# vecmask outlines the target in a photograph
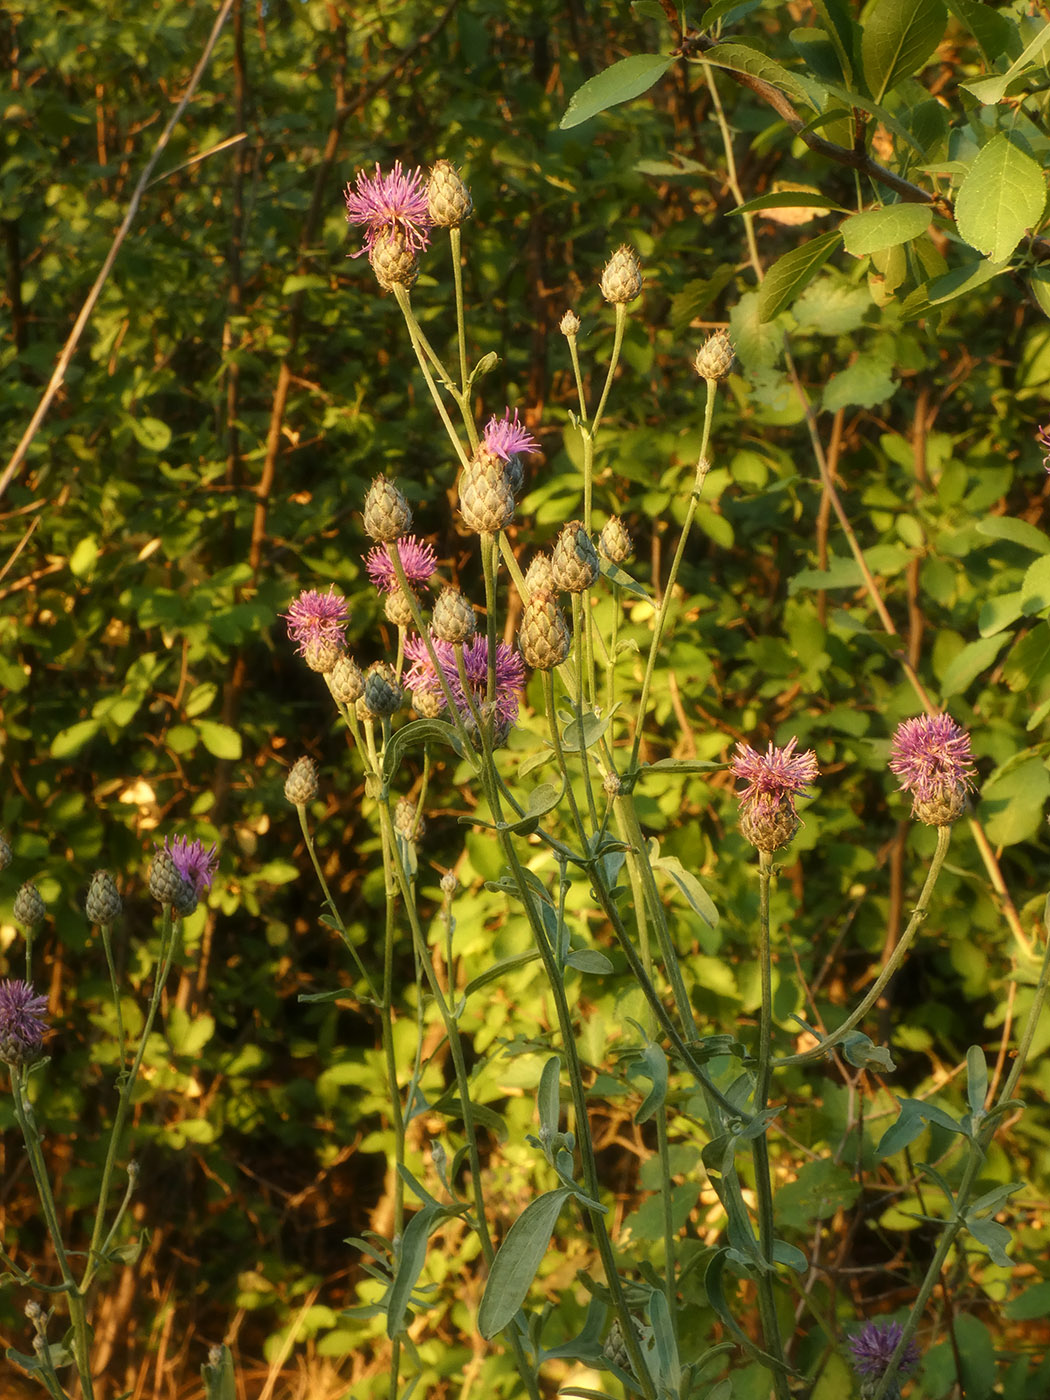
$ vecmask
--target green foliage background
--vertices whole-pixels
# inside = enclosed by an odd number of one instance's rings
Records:
[[[465,169],[477,213],[466,234],[477,353],[502,357],[482,386],[486,413],[520,405],[545,451],[519,510],[518,542],[544,545],[577,509],[581,492],[568,416],[573,383],[556,323],[569,305],[584,317],[583,354],[597,383],[612,340],[595,284],[608,253],[629,241],[645,262],[644,312],[631,320],[596,499],[631,522],[639,578],[667,567],[699,438],[700,395],[688,360],[709,326],[730,323],[742,363],[720,402],[711,475],[655,711],[659,729],[643,757],[723,759],[736,738],[814,746],[825,775],[779,891],[782,1023],[805,1008],[802,984],[829,1010],[848,1003],[914,899],[933,834],[912,825],[884,770],[890,732],[918,708],[899,656],[972,733],[983,785],[978,811],[1029,940],[1045,893],[1049,663],[1043,473],[1033,431],[1047,416],[1050,325],[1020,278],[1000,277],[915,319],[894,299],[872,301],[868,263],[839,251],[778,321],[763,324],[707,83],[681,64],[642,99],[568,131],[558,121],[579,84],[620,57],[668,45],[656,6],[532,3],[276,4],[235,10],[186,117],[176,130],[54,405],[1,505],[2,818],[17,855],[2,884],[5,975],[21,975],[10,903],[21,879],[35,878],[53,914],[36,979],[50,993],[56,1033],[39,1106],[72,1232],[98,1178],[113,1050],[103,962],[80,910],[92,869],[114,869],[126,893],[122,970],[141,1000],[156,917],[142,879],[154,841],[176,832],[221,843],[221,870],[208,908],[193,916],[138,1105],[134,1150],[145,1169],[135,1217],[149,1237],[128,1292],[114,1278],[96,1323],[115,1376],[139,1386],[158,1356],[186,1380],[232,1324],[251,1395],[292,1329],[315,1386],[382,1385],[382,1323],[342,1319],[362,1276],[345,1238],[385,1224],[388,1135],[375,1027],[356,1010],[340,946],[322,924],[282,778],[300,751],[316,756],[325,775],[319,841],[355,940],[367,950],[381,929],[383,894],[361,788],[315,677],[296,662],[278,615],[301,588],[335,584],[351,599],[353,649],[363,661],[392,653],[395,639],[362,570],[361,499],[378,471],[398,476],[451,581],[480,597],[472,549],[448,507],[456,469],[421,392],[393,300],[380,295],[346,228],[340,190],[359,168],[448,157]],[[215,19],[214,4],[15,6],[0,15],[7,82],[1,178],[7,265],[0,420],[12,448],[32,414],[154,142]],[[945,1083],[975,1041],[995,1060],[1030,996],[1023,957],[969,830],[960,825],[929,924],[884,1013],[905,1094]],[[723,916],[717,933],[678,910],[696,1013],[709,1031],[755,1015],[754,890],[726,776],[655,771],[643,787],[646,826],[703,881]],[[462,1023],[487,1065],[477,1085],[508,1133],[489,1186],[508,1226],[531,1191],[533,1103],[545,1014],[536,970],[524,967],[475,1000]],[[471,897],[458,903],[460,954],[478,970],[524,948],[524,921],[479,882],[500,877],[497,848],[456,823],[474,807],[449,768],[435,792],[422,889],[436,903],[437,872],[453,865]],[[913,1183],[882,1180],[838,1203],[840,1298],[862,1314],[890,1304],[929,1242],[914,1220]],[[639,1095],[612,1052],[633,1005],[619,975],[586,981],[585,1058],[606,1077],[602,1166],[637,1239],[649,1236],[646,1135],[630,1123]],[[854,176],[811,155],[752,93],[719,78],[745,199],[797,182],[853,208]],[[1014,1216],[1032,1284],[1044,1273],[1049,1071],[1037,1054],[1027,1079],[1028,1110],[989,1165],[989,1181],[1026,1179]],[[469,1247],[451,1242],[434,1268],[436,1321],[419,1344],[434,1394],[464,1367],[480,1282]],[[778,1151],[790,1178],[812,1150],[848,1137],[849,1090],[830,1072],[798,1074]],[[1017,1289],[988,1261],[955,1281],[976,1357],[1026,1348],[1000,1310]],[[889,636],[873,613],[822,490],[800,399],[807,397],[853,525],[901,636]],[[47,1274],[42,1227],[10,1151],[4,1247]],[[449,336],[447,267],[432,258],[413,295],[430,335]],[[947,92],[980,67],[975,42],[955,23],[937,50]],[[698,1145],[679,1142],[680,1209],[699,1250]],[[765,267],[813,233],[755,214],[757,249]],[[567,1236],[544,1281],[555,1294],[587,1263],[582,1240]],[[787,44],[783,5],[745,16],[777,53]],[[0,1291],[0,1336],[19,1341],[24,1299]],[[506,1365],[488,1358],[478,1380],[513,1394]],[[581,888],[578,915],[601,946],[602,925]],[[434,1122],[421,1118],[413,1144],[421,1172]],[[937,160],[960,157],[966,136],[946,132]],[[298,995],[340,986],[344,1001],[302,1004]],[[801,1242],[816,1223],[802,1199],[793,1222]],[[1045,164],[1046,138],[1030,116],[1033,157]],[[436,1057],[425,1081],[439,1096],[446,1067]]]

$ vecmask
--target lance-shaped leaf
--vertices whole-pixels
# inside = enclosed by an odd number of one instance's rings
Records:
[[[491,1339],[511,1322],[526,1296],[549,1244],[555,1223],[566,1198],[575,1193],[569,1188],[558,1188],[539,1197],[530,1203],[512,1226],[495,1257],[478,1313],[478,1329],[486,1339]]]
[[[586,82],[574,92],[559,125],[563,130],[575,127],[611,107],[640,96],[656,83],[676,60],[673,56],[649,54],[633,55],[614,64]]]

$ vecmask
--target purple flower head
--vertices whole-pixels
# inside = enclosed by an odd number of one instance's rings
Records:
[[[1044,454],[1043,459],[1044,469],[1050,474],[1050,423],[1040,428],[1037,433],[1037,441]]]
[[[371,252],[380,236],[390,230],[398,230],[409,249],[418,254],[428,246],[431,221],[425,180],[420,167],[408,173],[403,170],[400,161],[396,161],[391,173],[384,175],[377,162],[374,177],[360,172],[356,177],[356,190],[347,185],[345,196],[348,223],[365,225],[364,246],[354,257]]]
[[[973,786],[971,779],[976,770],[972,760],[969,735],[948,715],[943,713],[933,716],[923,715],[903,722],[896,728],[891,745],[890,769],[898,779],[901,791],[911,793],[915,802],[929,802]]]
[[[4,980],[0,985],[0,1057],[10,1063],[22,1064],[35,1057],[41,1046],[47,1027],[44,1017],[47,1006],[47,997],[35,994],[31,985],[21,980]]]
[[[535,453],[539,451],[539,442],[518,422],[518,410],[514,409],[513,418],[508,407],[502,420],[493,415],[485,427],[482,437],[482,446],[505,462],[512,456],[524,453]]]
[[[426,585],[436,569],[436,557],[433,547],[414,536],[403,536],[396,542],[401,562],[409,583],[413,585]],[[374,547],[365,558],[366,570],[373,585],[382,593],[387,594],[397,590],[397,578],[391,558],[389,544],[381,544]]]
[[[807,787],[819,774],[816,757],[811,750],[797,755],[794,751],[798,741],[793,736],[783,748],[777,748],[770,742],[764,755],[743,743],[738,743],[730,766],[735,776],[745,782],[746,787],[737,795],[743,810],[756,806],[777,807],[784,803],[794,812],[794,796],[805,793]]]
[[[850,1338],[849,1343],[853,1364],[859,1375],[877,1380],[886,1374],[892,1357],[902,1338],[904,1329],[897,1321],[868,1321],[859,1332]],[[912,1337],[903,1351],[897,1370],[898,1375],[905,1376],[917,1368],[920,1360],[920,1352],[917,1344]]]
[[[349,609],[345,599],[334,591],[333,585],[326,594],[311,590],[303,591],[291,605],[285,617],[290,638],[297,643],[300,654],[305,654],[310,644],[327,644],[341,648],[344,642],[344,632],[349,620]]]
[[[470,701],[480,714],[486,703],[488,671],[488,639],[480,634],[463,647],[464,669],[470,692],[469,702],[459,677],[453,644],[432,638],[432,644],[442,672],[460,715],[468,726],[473,722]],[[496,654],[495,714],[497,730],[505,731],[517,720],[519,706],[519,694],[525,685],[525,666],[519,654],[503,643],[498,643]],[[414,692],[420,690],[442,693],[441,684],[423,638],[414,635],[405,642],[405,654],[413,663],[405,677],[405,685]]]
[[[210,888],[218,863],[217,845],[213,844],[207,851],[202,841],[178,837],[165,839],[163,848],[170,856],[179,874],[194,890],[198,899]]]

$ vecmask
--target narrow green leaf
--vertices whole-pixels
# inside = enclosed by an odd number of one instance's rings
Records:
[[[57,758],[67,758],[77,753],[98,734],[102,726],[101,720],[91,719],[78,722],[57,734],[53,740],[50,749],[51,756]]]
[[[429,743],[439,743],[452,749],[461,757],[462,750],[458,734],[454,726],[446,721],[421,719],[409,723],[396,731],[387,745],[383,757],[383,779],[389,784],[405,753],[411,748]]]
[[[771,267],[758,293],[758,312],[760,322],[769,322],[785,309],[814,277],[842,240],[838,230],[832,230],[808,240],[782,257]]]
[[[1007,135],[998,132],[978,153],[959,189],[955,205],[956,224],[960,235],[967,243],[998,263],[1009,258],[1026,233],[1039,224],[1046,200],[1045,179],[1038,163],[1013,144]]]
[[[979,1219],[968,1214],[964,1219],[967,1232],[984,1247],[993,1263],[1005,1269],[1012,1269],[1015,1263],[1006,1252],[1005,1246],[1011,1242],[1011,1232],[1003,1225],[991,1218]]]
[[[621,60],[589,80],[573,93],[568,106],[559,124],[563,130],[577,126],[611,107],[636,98],[653,86],[676,61],[674,56],[647,54],[637,54]]]
[[[518,971],[539,959],[541,953],[533,949],[528,951],[502,959],[488,967],[469,982],[464,991],[464,996],[468,997],[488,984],[498,980],[506,974]],[[345,995],[341,992],[337,995]]]
[[[944,33],[947,19],[945,7],[941,0],[876,0],[866,10],[863,18],[860,47],[862,68],[869,91],[878,103],[902,81],[922,68],[935,51]]]
[[[967,1099],[971,1112],[975,1117],[984,1114],[988,1085],[987,1066],[984,1051],[978,1046],[969,1046],[967,1053]]]
[[[908,242],[924,233],[933,219],[933,207],[927,204],[901,203],[877,209],[868,210],[845,219],[841,226],[844,246],[847,252],[858,257]]]
[[[565,959],[566,965],[586,974],[597,975],[606,975],[614,971],[614,966],[606,955],[595,949],[580,949],[570,952]]]
[[[753,213],[773,208],[810,208],[847,213],[846,207],[824,195],[814,191],[786,189],[758,197],[727,211],[729,216]]]
[[[511,1227],[495,1257],[478,1313],[477,1325],[482,1336],[489,1340],[510,1324],[525,1298],[547,1250],[554,1226],[566,1198],[574,1194],[571,1188],[558,1188],[539,1197],[530,1203]]]
[[[627,1074],[630,1079],[638,1077],[649,1079],[651,1087],[632,1119],[637,1124],[646,1123],[665,1103],[669,1079],[667,1060],[661,1047],[650,1042],[627,1064]]]
[[[797,105],[812,106],[810,94],[806,87],[786,68],[759,50],[741,42],[718,43],[700,56],[702,62],[755,77],[788,94]]]
[[[542,1068],[537,1095],[537,1112],[541,1130],[551,1135],[558,1132],[560,1121],[560,1074],[561,1064],[558,1056],[552,1056],[547,1059]]]
[[[1050,554],[1050,536],[1029,522],[1008,516],[990,516],[978,521],[976,527],[978,533],[990,538],[1007,540],[1040,555]]]
[[[961,85],[977,97],[980,102],[994,106],[999,103],[1012,83],[1022,77],[1027,77],[1042,60],[1042,55],[1050,40],[1050,24],[1046,24],[1036,34],[1012,65],[1003,73],[992,77],[972,80]]]
[[[665,1296],[660,1290],[653,1290],[649,1297],[648,1311],[653,1333],[653,1346],[656,1364],[658,1385],[661,1393],[672,1396],[679,1395],[682,1382],[681,1367],[675,1332]]]
[[[388,1337],[394,1338],[403,1330],[406,1311],[409,1305],[412,1293],[424,1264],[430,1231],[433,1223],[443,1213],[440,1207],[427,1205],[414,1214],[408,1222],[402,1234],[397,1270],[392,1284],[388,1301],[386,1329]]]
[[[656,855],[659,849],[658,844],[654,837],[650,844],[650,864],[652,869],[662,871],[670,877],[695,913],[711,928],[717,927],[719,920],[719,914],[717,908],[696,877],[682,866],[681,862],[676,856]]]

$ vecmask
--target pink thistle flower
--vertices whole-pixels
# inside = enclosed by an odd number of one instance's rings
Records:
[[[519,421],[516,408],[511,419],[511,410],[507,407],[503,419],[492,416],[484,429],[481,445],[506,463],[511,456],[516,456],[522,453],[537,453],[540,449],[539,443],[525,428]]]
[[[398,553],[408,581],[411,585],[427,585],[436,568],[436,557],[433,547],[414,536],[402,536],[397,542]],[[371,582],[383,594],[393,593],[397,587],[397,579],[388,544],[381,544],[374,547],[365,558],[366,569]]]
[[[214,874],[218,866],[218,852],[215,843],[207,851],[202,841],[178,837],[165,839],[163,848],[170,856],[179,874],[194,890],[198,900],[211,886]]]
[[[371,252],[380,236],[395,229],[412,252],[419,253],[428,246],[431,220],[425,179],[420,168],[407,172],[403,170],[400,161],[396,161],[391,173],[384,175],[378,163],[373,177],[360,172],[356,177],[356,190],[347,185],[345,196],[348,223],[365,225],[364,247],[352,256],[357,257]]]
[[[947,825],[960,814],[966,790],[973,787],[972,777],[976,771],[972,758],[969,735],[948,715],[944,713],[932,716],[923,715],[902,722],[896,729],[891,744],[890,771],[897,777],[901,791],[912,794],[913,814],[928,824]]]
[[[463,647],[464,669],[470,692],[470,701],[460,681],[453,644],[432,637],[433,648],[443,675],[462,719],[468,728],[474,723],[469,702],[482,714],[486,704],[488,673],[488,638],[480,634]],[[495,715],[498,733],[504,737],[517,718],[519,709],[519,696],[525,685],[525,665],[519,653],[503,643],[498,643],[496,654]],[[414,635],[405,642],[405,654],[413,663],[405,677],[405,684],[412,691],[422,690],[444,694],[423,638]]]
[[[1050,424],[1040,427],[1037,433],[1037,441],[1044,454],[1043,459],[1044,469],[1050,474]]]
[[[42,1045],[47,1026],[44,1016],[47,1008],[47,996],[36,995],[31,985],[22,980],[5,980],[0,985],[0,1058],[11,1064],[23,1064],[35,1058]]]
[[[334,591],[333,585],[326,594],[311,590],[303,591],[290,607],[288,613],[282,615],[286,620],[290,638],[297,643],[300,654],[305,654],[311,643],[343,648],[345,629],[349,620],[349,609],[345,599]]]
[[[897,1321],[868,1321],[859,1332],[850,1338],[849,1343],[853,1364],[859,1375],[878,1381],[883,1377],[889,1368],[890,1362],[904,1334],[903,1326]],[[898,1376],[905,1376],[918,1367],[920,1355],[917,1343],[911,1337],[901,1356],[897,1371]]]
[[[811,750],[795,754],[797,739],[793,737],[782,749],[768,743],[766,754],[762,754],[743,743],[738,743],[730,765],[734,775],[746,784],[739,794],[742,833],[758,850],[769,853],[787,844],[796,833],[800,825],[794,801],[819,774],[816,756]]]

